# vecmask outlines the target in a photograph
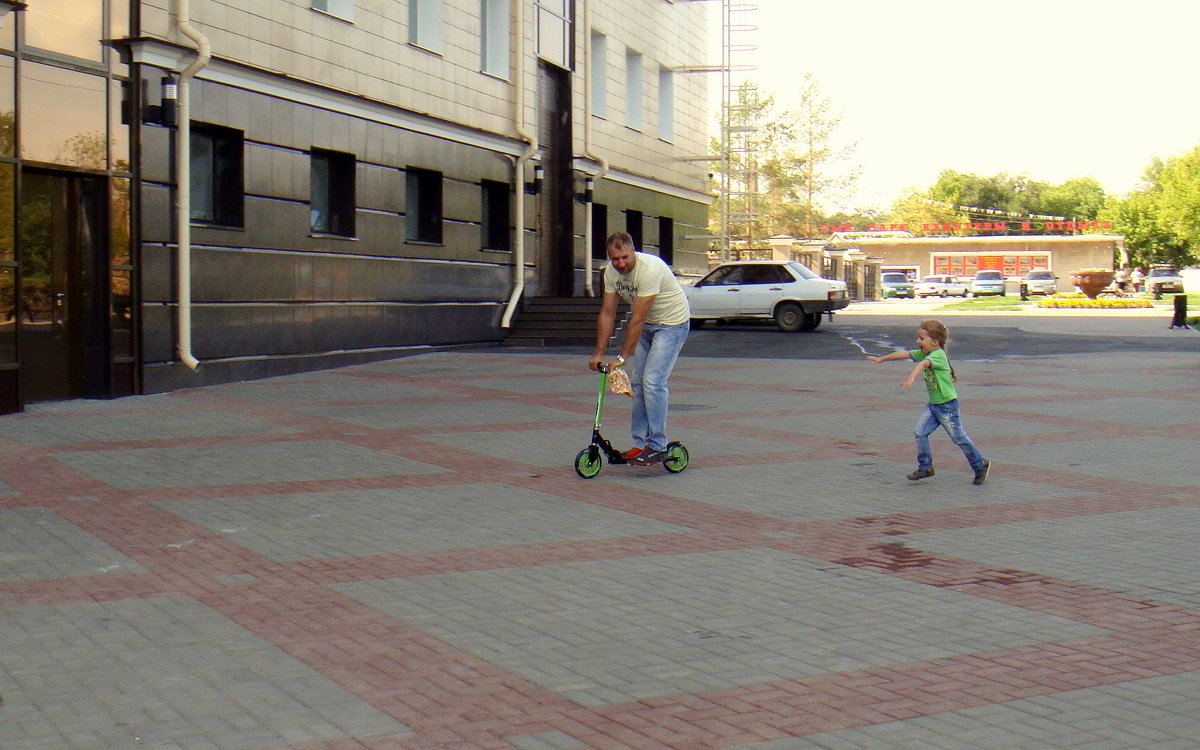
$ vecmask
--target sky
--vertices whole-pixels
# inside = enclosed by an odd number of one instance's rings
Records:
[[[1134,190],[1151,159],[1182,155],[1200,144],[1200,55],[1196,51],[1196,29],[1200,27],[1200,3],[1195,0],[976,0],[732,0],[756,9],[736,14],[739,21],[757,28],[733,34],[733,41],[757,47],[735,55],[733,63],[756,68],[733,76],[757,81],[761,93],[774,95],[782,110],[795,100],[799,73],[812,71],[842,117],[839,132],[846,142],[858,141],[856,156],[863,172],[851,208],[886,208],[906,187],[927,188],[944,168],[987,176],[1004,172],[1054,184],[1076,177],[1094,176],[1110,194],[1124,194]],[[710,27],[720,20],[719,2],[710,2]],[[719,106],[719,76],[713,74],[713,107]],[[714,61],[720,61],[719,37],[713,35]]]

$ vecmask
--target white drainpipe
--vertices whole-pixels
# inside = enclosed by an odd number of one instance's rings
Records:
[[[177,354],[183,364],[194,372],[201,364],[192,353],[191,328],[191,295],[190,182],[191,163],[190,156],[190,82],[197,72],[206,66],[211,58],[210,41],[190,23],[189,0],[177,0],[177,30],[196,44],[197,57],[180,74],[178,84],[178,119],[175,164],[177,182],[176,201],[177,256],[176,263],[177,305]]]
[[[599,170],[591,176],[593,191],[596,182],[603,178],[609,170],[609,164],[604,158],[594,154],[592,150],[592,90],[593,86],[592,67],[592,0],[584,0],[584,31],[586,35],[584,53],[585,90],[584,95],[584,156],[599,163]],[[584,263],[586,295],[590,297],[596,296],[593,287],[592,250],[593,239],[593,200],[590,194],[585,205]]]
[[[525,7],[527,0],[516,0],[516,37],[515,112],[514,119],[516,131],[521,139],[528,143],[527,150],[516,159],[513,178],[516,198],[515,213],[515,238],[513,259],[514,287],[502,316],[501,328],[511,328],[512,318],[525,286],[524,255],[525,229],[525,192],[524,173],[526,164],[533,158],[539,148],[536,134],[532,134],[527,130],[525,122],[525,84],[527,76],[525,48]]]

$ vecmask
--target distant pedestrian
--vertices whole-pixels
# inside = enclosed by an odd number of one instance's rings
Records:
[[[939,321],[930,319],[922,322],[918,327],[916,343],[918,348],[910,351],[899,350],[883,356],[867,356],[868,360],[877,363],[886,361],[910,359],[917,363],[900,387],[907,389],[914,383],[919,375],[923,375],[928,392],[929,402],[918,421],[915,431],[918,455],[918,468],[906,476],[914,481],[933,476],[935,472],[933,465],[929,437],[940,426],[946,430],[954,443],[960,447],[974,473],[973,484],[980,485],[987,479],[991,463],[984,459],[961,425],[957,395],[954,383],[957,377],[944,349],[948,338],[948,329]]]
[[[1134,267],[1130,275],[1130,281],[1133,287],[1133,293],[1139,293],[1142,291],[1143,283],[1145,279],[1145,273],[1139,268]]]

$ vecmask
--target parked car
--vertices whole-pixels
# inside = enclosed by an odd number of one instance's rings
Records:
[[[822,278],[803,264],[795,261],[736,261],[720,264],[693,285],[683,287],[691,308],[691,326],[699,329],[707,320],[773,320],[782,331],[814,330],[819,326],[822,314],[845,308],[850,302],[845,282]]]
[[[1053,295],[1057,293],[1057,278],[1052,271],[1044,270],[1031,270],[1021,279],[1021,283],[1025,285],[1027,294],[1036,294]]]
[[[1156,265],[1150,268],[1144,281],[1145,289],[1156,296],[1166,293],[1184,293],[1183,279],[1172,266]]]
[[[914,285],[914,290],[917,297],[939,296],[943,297],[958,296],[967,297],[969,290],[969,284],[952,275],[931,275]]]
[[[900,297],[915,298],[915,293],[914,286],[905,273],[899,272],[884,272],[881,276],[882,297],[886,299],[894,297]]]
[[[1002,273],[996,270],[983,270],[976,273],[970,285],[970,291],[973,296],[1000,295],[1005,295],[1005,279]]]

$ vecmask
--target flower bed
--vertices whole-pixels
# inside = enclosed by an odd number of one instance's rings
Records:
[[[1038,300],[1036,306],[1042,308],[1077,308],[1110,309],[1154,308],[1153,304],[1149,300],[1124,298],[1116,299],[1089,299],[1080,293],[1079,295],[1068,295]]]

